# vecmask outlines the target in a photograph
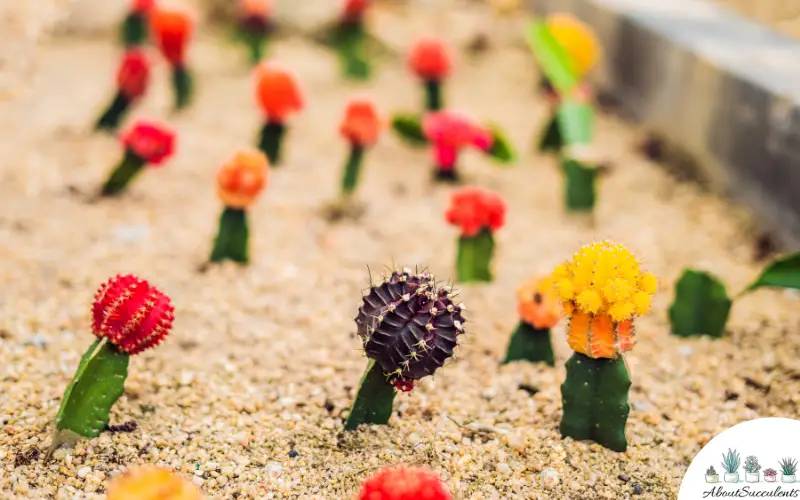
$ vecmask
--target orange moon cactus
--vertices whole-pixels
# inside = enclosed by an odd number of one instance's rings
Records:
[[[198,488],[170,470],[165,468],[150,465],[133,467],[114,479],[109,486],[107,498],[111,500],[203,500],[204,497]]]
[[[561,307],[559,299],[554,287],[552,277],[539,277],[530,279],[519,286],[516,290],[516,294],[518,302],[518,313],[521,319],[537,329],[549,329],[555,326],[561,320]]]
[[[186,56],[189,44],[193,34],[195,21],[190,13],[180,10],[174,10],[157,7],[150,14],[150,28],[156,44],[164,58],[169,62],[172,70],[172,84],[174,95],[174,106],[176,110],[185,108],[190,102],[193,92],[193,83],[191,73],[187,65]]]
[[[280,164],[281,156],[281,147],[285,130],[285,121],[289,115],[301,111],[305,104],[304,94],[295,76],[288,70],[275,63],[263,62],[255,70],[254,75],[256,100],[266,117],[266,121],[261,130],[259,141],[259,149],[265,153],[272,167]]]
[[[343,137],[352,143],[363,147],[372,145],[376,142],[383,127],[383,121],[372,101],[367,99],[353,99],[347,106],[345,111],[345,115],[340,125],[340,132]]]
[[[218,194],[223,203],[228,207],[244,209],[250,206],[267,184],[269,171],[269,165],[266,156],[259,151],[244,151],[236,153],[232,159],[223,165],[217,176]]]

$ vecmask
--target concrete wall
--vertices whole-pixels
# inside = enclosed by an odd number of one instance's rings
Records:
[[[767,228],[776,231],[785,246],[800,248],[800,76],[800,43],[788,38],[707,0],[528,0],[534,11],[542,13],[561,11],[572,12],[595,28],[606,49],[604,61],[594,77],[599,88],[620,103],[622,113],[658,135],[692,159],[691,167],[698,178],[715,191],[734,197],[748,205]]]

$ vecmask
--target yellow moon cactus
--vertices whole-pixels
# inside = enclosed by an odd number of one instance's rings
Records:
[[[131,468],[115,479],[109,486],[107,500],[204,500],[204,497],[198,488],[170,470],[165,468],[148,465]]]
[[[574,66],[575,76],[581,79],[598,63],[602,55],[602,48],[596,36],[590,27],[570,14],[562,13],[556,13],[548,17],[547,22],[548,31],[564,49],[570,57]]]

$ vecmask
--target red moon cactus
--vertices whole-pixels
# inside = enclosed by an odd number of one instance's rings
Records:
[[[144,51],[137,49],[131,49],[126,51],[116,73],[117,92],[113,100],[96,122],[95,129],[100,130],[112,131],[116,130],[132,104],[143,96],[147,89],[150,76],[150,62]]]
[[[423,133],[432,145],[436,164],[435,177],[439,180],[456,181],[458,177],[456,167],[459,152],[466,147],[473,147],[485,152],[491,148],[494,140],[491,132],[481,126],[469,117],[461,113],[453,111],[442,111],[429,114],[423,119],[422,126]]]
[[[193,91],[193,85],[191,73],[187,66],[186,57],[188,46],[194,30],[194,21],[189,13],[182,11],[157,8],[150,13],[150,28],[156,43],[165,59],[170,63],[172,70],[172,84],[175,98],[174,105],[176,111],[185,108],[190,102]]]
[[[341,191],[342,196],[347,196],[355,190],[363,161],[364,150],[376,142],[383,127],[383,121],[372,101],[365,99],[354,99],[348,105],[345,111],[345,116],[340,126],[340,134],[351,143],[350,154],[344,168]]]
[[[102,188],[101,195],[110,196],[120,194],[127,186],[141,171],[146,164],[158,165],[164,162],[173,154],[175,146],[175,134],[165,127],[153,122],[139,121],[121,136],[121,141],[125,149],[122,159]]]
[[[441,85],[443,80],[450,75],[452,67],[452,57],[450,47],[441,39],[434,37],[428,37],[418,40],[409,53],[407,62],[412,72],[424,82],[426,97],[426,110],[431,111],[437,111],[444,108]]]
[[[358,500],[451,500],[451,496],[442,482],[436,474],[428,469],[416,467],[397,467],[382,470],[365,481],[359,494]]]
[[[494,249],[494,231],[502,227],[505,221],[506,204],[500,196],[496,194],[477,187],[465,187],[454,193],[451,200],[451,204],[445,215],[448,222],[462,228],[458,243],[457,270],[459,280],[463,282],[476,281],[491,281],[492,275],[490,267]]]
[[[285,132],[285,120],[289,115],[301,111],[305,105],[303,92],[295,76],[288,70],[276,64],[265,62],[259,65],[255,71],[255,95],[258,103],[267,119],[261,131],[259,142],[259,147],[267,156],[272,166],[280,164],[281,145]]]

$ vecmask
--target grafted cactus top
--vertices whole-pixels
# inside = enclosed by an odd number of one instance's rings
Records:
[[[416,273],[407,269],[393,272],[381,285],[372,286],[368,295],[364,296],[362,305],[355,320],[368,357],[376,361],[397,387],[432,374],[450,358],[458,342],[457,336],[464,333],[462,307],[453,303],[450,297],[451,290],[447,287],[437,287],[433,275],[426,272]]]

